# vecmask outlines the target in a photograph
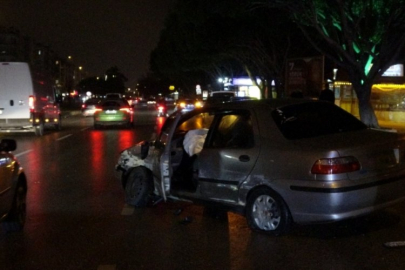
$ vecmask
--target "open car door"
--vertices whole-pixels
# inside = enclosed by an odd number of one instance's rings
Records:
[[[171,154],[172,144],[171,146],[173,136],[177,126],[180,120],[182,115],[181,111],[178,111],[176,114],[172,115],[167,119],[159,137],[159,141],[164,144],[164,148],[159,160],[160,172],[160,189],[158,189],[162,196],[165,201],[167,200],[167,196],[170,195],[170,185],[171,179],[173,175],[173,169],[171,165]]]

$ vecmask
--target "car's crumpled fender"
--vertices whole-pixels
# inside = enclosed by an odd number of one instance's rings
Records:
[[[135,145],[122,151],[115,167],[117,171],[118,170],[122,171],[126,171],[132,168],[140,166],[144,166],[149,167],[147,163],[149,163],[144,159],[148,156],[148,152],[154,147],[150,146],[148,142],[143,141]]]

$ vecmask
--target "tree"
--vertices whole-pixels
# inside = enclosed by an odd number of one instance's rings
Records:
[[[265,89],[272,80],[276,81],[276,85],[280,87],[287,58],[291,54],[292,44],[305,44],[305,39],[297,27],[289,21],[286,12],[281,10],[258,9],[252,4],[253,0],[240,0],[236,1],[226,0],[179,0],[177,6],[167,19],[165,28],[161,33],[158,45],[151,55],[151,69],[154,73],[166,76],[174,80],[195,81],[203,76],[216,82],[219,77],[232,77],[249,75],[252,79],[259,78],[264,84],[260,85],[263,97]],[[301,46],[300,50],[302,51],[311,46]]]
[[[106,70],[104,80],[103,86],[106,92],[110,92],[125,93],[125,82],[128,80],[126,76],[120,72],[117,66],[113,66]]]
[[[328,57],[347,72],[359,101],[360,119],[370,127],[378,127],[378,123],[373,109],[370,102],[371,90],[374,80],[379,76],[390,66],[401,61],[405,47],[405,0],[296,0],[273,0],[264,2],[269,8],[282,7],[289,11],[296,23],[311,42],[315,48]]]

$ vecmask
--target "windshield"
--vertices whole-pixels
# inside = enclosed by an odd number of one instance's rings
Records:
[[[340,108],[332,104],[324,102],[310,102],[306,103],[291,105],[279,108],[272,112],[272,116],[278,127],[286,139],[298,139],[315,137],[324,135],[356,130],[367,129],[366,125],[352,115]]]

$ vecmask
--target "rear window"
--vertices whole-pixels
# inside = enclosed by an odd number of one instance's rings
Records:
[[[96,105],[101,101],[97,99],[90,99],[86,101],[85,104],[90,105]]]
[[[118,101],[114,101],[108,100],[110,101],[106,101],[101,105],[104,107],[114,107],[129,106],[129,105],[126,101],[120,100],[121,101],[116,100]]]
[[[306,103],[291,105],[279,108],[272,112],[272,116],[278,127],[284,136],[286,138],[291,140],[296,139],[308,138],[350,131],[366,129],[368,127],[355,117],[349,113],[331,103],[321,102],[310,102]]]

